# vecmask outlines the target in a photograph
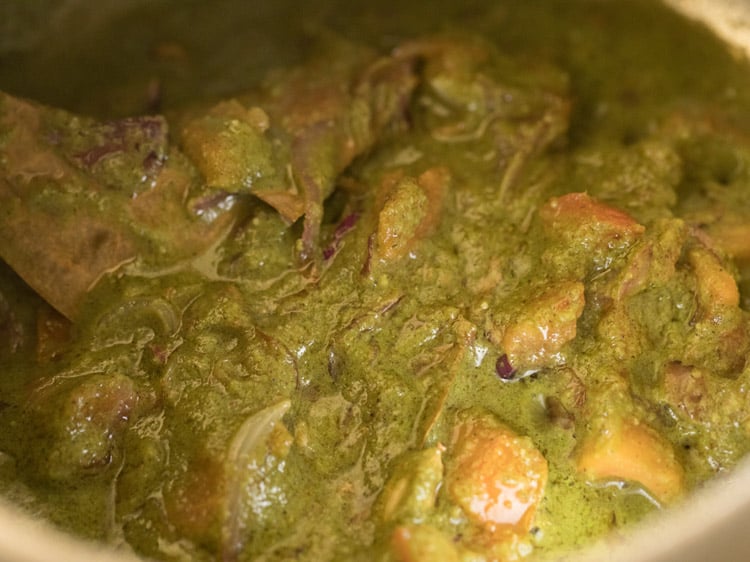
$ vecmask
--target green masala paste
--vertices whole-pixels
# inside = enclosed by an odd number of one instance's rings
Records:
[[[652,1],[317,2],[169,1],[133,3],[80,29],[74,17],[57,23],[33,48],[5,49],[0,56],[0,353],[0,488],[5,497],[73,533],[161,560],[370,560],[412,562],[557,558],[681,501],[704,482],[734,466],[750,447],[750,329],[750,70],[705,30]]]

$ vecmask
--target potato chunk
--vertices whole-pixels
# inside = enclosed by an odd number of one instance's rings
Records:
[[[577,469],[591,481],[612,480],[636,481],[649,491],[660,502],[669,503],[680,495],[684,488],[684,479],[683,468],[677,460],[669,443],[650,427],[635,420],[609,421],[599,432],[590,435],[585,441],[577,458]]]
[[[570,193],[560,197],[551,199],[545,206],[540,209],[540,216],[546,225],[554,229],[558,228],[576,232],[582,238],[592,242],[606,243],[618,240],[627,241],[638,236],[644,232],[644,227],[638,223],[628,214],[596,200],[585,193]]]
[[[528,533],[538,505],[544,493],[548,470],[546,460],[529,439],[515,434],[511,429],[493,420],[481,418],[462,423],[456,431],[452,462],[446,477],[448,495],[463,509],[469,519],[491,533]]]
[[[378,261],[390,261],[404,256],[408,251],[427,210],[427,197],[414,179],[404,179],[398,182],[388,197],[379,215],[375,241],[375,256]]]
[[[551,288],[525,307],[514,322],[508,326],[503,337],[502,344],[511,366],[521,372],[537,370],[544,367],[560,364],[562,360],[560,353],[562,347],[576,337],[576,323],[582,312],[585,304],[583,283],[578,282],[565,282]]]
[[[735,279],[722,265],[719,259],[708,249],[701,247],[694,247],[688,253],[688,260],[696,276],[698,287],[698,299],[703,309],[710,314],[714,308],[723,306],[730,307],[735,307],[739,305],[739,292]]]
[[[571,193],[549,200],[539,211],[539,217],[551,246],[544,257],[550,265],[564,273],[578,277],[609,268],[615,258],[619,257],[638,240],[645,231],[645,227],[637,222],[628,214],[615,208],[600,202],[585,193]]]
[[[400,259],[409,253],[417,242],[435,230],[439,224],[443,202],[451,177],[444,168],[431,168],[414,178],[397,173],[387,177],[381,188],[386,196],[379,214],[377,226],[374,236],[373,256],[375,263],[387,263]]]
[[[245,187],[249,187],[261,177],[276,175],[276,164],[273,160],[273,146],[265,134],[269,126],[269,118],[263,110],[257,107],[247,109],[236,100],[228,100],[220,103],[209,110],[207,114],[189,122],[182,131],[182,140],[184,149],[204,176],[208,185],[233,191]]]

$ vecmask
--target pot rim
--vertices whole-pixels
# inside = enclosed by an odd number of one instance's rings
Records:
[[[707,483],[678,506],[665,513],[656,513],[630,528],[603,538],[593,545],[563,557],[570,562],[668,562],[676,560],[683,562],[701,562],[712,559],[733,560],[747,559],[750,552],[750,534],[746,530],[746,521],[750,520],[750,455],[733,470]],[[95,560],[99,562],[134,562],[141,560],[124,541],[115,547],[75,537],[58,529],[48,522],[34,516],[0,495],[0,560],[12,560],[18,562],[34,562]],[[750,58],[750,3],[746,0],[661,0],[677,11],[704,24],[726,43],[736,56]]]

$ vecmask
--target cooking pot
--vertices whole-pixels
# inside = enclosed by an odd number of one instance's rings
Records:
[[[750,534],[746,529],[750,516],[750,459],[746,459],[730,474],[720,476],[695,493],[685,504],[670,511],[649,517],[625,536],[606,537],[583,552],[565,558],[571,560],[596,562],[607,561],[633,561],[656,562],[663,561],[750,560]],[[0,560],[31,562],[95,560],[117,562],[138,559],[124,544],[120,549],[91,543],[64,534],[45,522],[33,519],[6,500],[0,499]],[[145,2],[145,0],[127,0],[109,3],[92,3],[85,0],[46,0],[41,2],[27,3],[20,0],[11,0],[0,6],[0,53],[31,48],[49,32],[72,24],[93,27],[106,19]],[[739,56],[750,56],[750,3],[746,0],[663,0],[675,9],[706,24]]]

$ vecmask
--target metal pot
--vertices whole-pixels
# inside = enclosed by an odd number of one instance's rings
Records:
[[[606,537],[585,551],[566,558],[582,562],[621,561],[663,562],[678,560],[682,562],[713,560],[750,560],[750,534],[746,530],[746,523],[750,518],[750,459],[746,459],[735,471],[708,484],[683,505],[667,513],[649,517],[625,537]],[[42,521],[32,519],[7,501],[0,499],[0,560],[31,562],[97,560],[103,562],[125,562],[139,559],[125,545],[119,549],[87,542],[63,533]],[[95,26],[100,19],[133,7],[145,0],[129,0],[117,3],[93,4],[84,0],[47,0],[30,4],[19,1],[0,5],[0,54],[15,49],[24,49],[43,39],[45,31],[74,22]],[[750,56],[750,3],[746,0],[663,0],[675,9],[706,24],[739,56]]]

